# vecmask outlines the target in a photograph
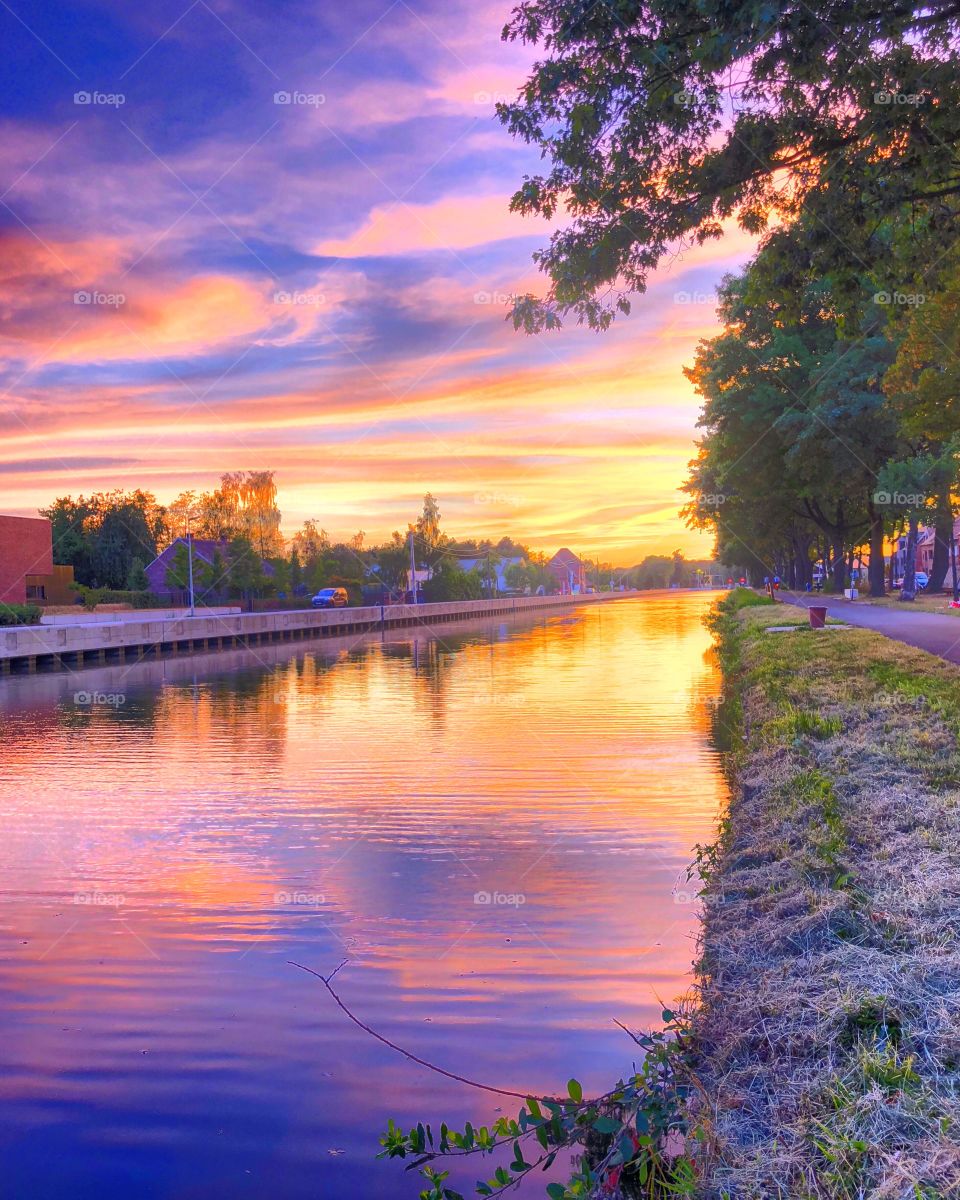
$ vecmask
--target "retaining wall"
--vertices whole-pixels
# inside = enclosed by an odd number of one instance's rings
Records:
[[[559,609],[635,596],[637,592],[617,592],[579,596],[526,597],[413,605],[402,605],[230,615],[208,614],[170,619],[151,618],[147,613],[138,619],[81,623],[69,625],[0,627],[0,673],[68,668],[162,655],[232,648],[409,626],[430,627],[438,623],[505,615],[540,609]]]

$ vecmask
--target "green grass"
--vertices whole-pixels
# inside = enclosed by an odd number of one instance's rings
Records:
[[[705,911],[692,1035],[704,1049],[696,1070],[715,1121],[715,1158],[705,1194],[794,1197],[799,1200],[860,1200],[873,1195],[932,1200],[960,1194],[960,1056],[956,1052],[955,1003],[960,973],[955,896],[960,893],[960,859],[956,856],[960,785],[960,673],[956,666],[866,629],[770,635],[765,629],[807,616],[744,591],[726,595],[709,618],[726,687],[718,718],[735,787],[715,845],[697,849]]]

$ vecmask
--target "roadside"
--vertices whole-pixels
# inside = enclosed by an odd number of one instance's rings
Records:
[[[850,602],[841,597],[782,592],[779,598],[785,603],[804,608],[817,605],[827,607],[828,616],[865,629],[870,629],[896,640],[927,651],[951,662],[960,664],[960,628],[940,613],[903,604],[892,605],[864,604],[859,600]]]
[[[699,1116],[713,1146],[705,1194],[711,1197],[889,1197],[936,1200],[960,1194],[960,752],[960,671],[946,662],[879,636],[869,628],[811,631],[804,615],[732,593],[713,619],[728,689],[716,725],[729,752],[736,794],[716,845],[699,851],[705,903],[699,998],[692,1020],[698,1051]],[[895,615],[827,602],[844,619]],[[767,633],[767,625],[797,624],[795,632]]]
[[[960,617],[960,608],[951,608],[952,592],[943,592],[935,593],[919,592],[913,601],[904,602],[899,599],[899,593],[894,592],[881,597],[871,597],[861,592],[855,604],[891,608],[901,611],[917,611],[937,613]]]

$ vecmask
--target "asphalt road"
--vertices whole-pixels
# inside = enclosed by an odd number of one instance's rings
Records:
[[[913,610],[905,602],[903,610],[872,606],[856,601],[847,601],[841,598],[784,592],[780,594],[786,602],[803,607],[820,604],[827,607],[828,615],[842,620],[850,624],[872,629],[891,638],[918,647],[960,665],[960,616],[932,613]]]

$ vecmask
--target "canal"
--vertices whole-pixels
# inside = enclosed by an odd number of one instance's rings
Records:
[[[688,984],[697,920],[684,872],[695,843],[710,840],[726,791],[709,724],[720,686],[701,618],[713,598],[691,593],[651,596],[515,619],[331,642],[263,648],[0,681],[0,1103],[0,1190],[5,1200],[339,1200],[416,1197],[417,1179],[374,1157],[387,1118],[489,1121],[498,1101],[425,1071],[349,1024],[317,981],[287,963],[295,959],[325,974],[344,961],[336,981],[346,1003],[375,1030],[441,1066],[512,1090],[554,1091],[575,1074],[589,1091],[603,1090],[631,1067],[636,1047],[614,1023],[648,1027]]]

